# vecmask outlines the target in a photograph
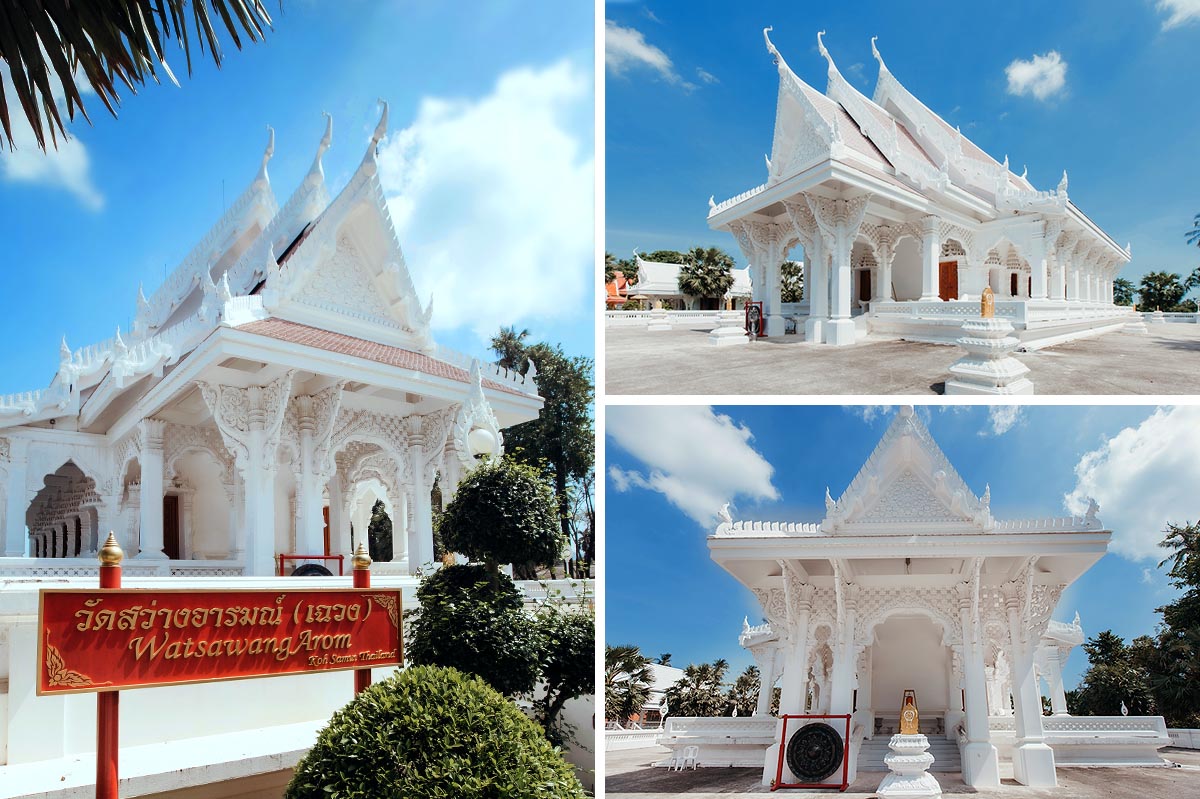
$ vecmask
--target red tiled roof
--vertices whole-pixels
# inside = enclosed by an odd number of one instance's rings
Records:
[[[355,357],[464,383],[470,383],[470,375],[467,370],[420,353],[393,346],[370,341],[281,319],[271,318],[265,320],[255,321],[239,326],[237,330],[351,357]],[[521,396],[527,396],[516,387],[503,384],[485,377],[482,382],[487,388]]]

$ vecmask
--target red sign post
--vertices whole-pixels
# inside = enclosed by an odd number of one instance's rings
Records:
[[[44,589],[40,595],[37,694],[98,692],[97,799],[117,799],[119,689],[350,669],[355,671],[355,693],[370,685],[370,668],[402,663],[401,592],[397,589],[370,589],[370,559],[361,545],[354,555],[353,589],[265,589],[243,590],[121,589],[121,551],[111,533],[100,553],[100,589]]]

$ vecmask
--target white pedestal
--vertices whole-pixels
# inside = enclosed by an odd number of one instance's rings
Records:
[[[968,319],[962,326],[963,336],[957,340],[958,346],[965,350],[965,355],[950,367],[952,378],[946,381],[945,394],[1013,395],[1034,393],[1034,384],[1025,377],[1029,369],[1010,354],[1019,346],[1019,340],[1010,334],[1014,328],[1006,319],[993,318]]]
[[[846,346],[855,343],[856,329],[854,322],[850,319],[835,319],[829,321],[826,325],[826,331],[825,338],[827,343],[839,346]]]
[[[962,774],[964,783],[973,788],[987,788],[1000,786],[1000,781],[997,750],[992,744],[984,742],[972,742],[963,747],[962,756]]]
[[[929,744],[925,734],[907,735],[895,734],[889,742],[890,753],[885,756],[884,761],[892,773],[885,777],[876,792],[881,797],[903,797],[907,799],[932,799],[943,795],[939,783],[927,770],[934,763],[934,757],[927,752]]]
[[[808,318],[805,323],[805,341],[811,343],[824,343],[825,329],[829,320]]]
[[[766,316],[766,324],[765,331],[768,337],[781,337],[785,335],[786,327],[786,323],[784,317],[776,314]]]
[[[729,327],[719,327],[711,331],[708,337],[709,343],[715,346],[745,345],[749,343],[749,338],[744,328],[731,326]]]
[[[1014,778],[1019,782],[1030,787],[1057,787],[1055,764],[1053,751],[1047,744],[1039,742],[1019,744],[1013,751]]]

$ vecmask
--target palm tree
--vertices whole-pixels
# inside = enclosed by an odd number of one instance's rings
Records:
[[[170,81],[177,82],[165,59],[166,48],[173,41],[184,50],[189,76],[192,70],[192,41],[220,67],[222,55],[217,36],[219,28],[225,28],[237,49],[242,47],[241,33],[254,42],[264,38],[264,28],[272,23],[263,0],[92,0],[83,3],[64,0],[8,0],[0,27],[0,60],[7,64],[17,98],[41,149],[46,150],[46,132],[57,147],[57,136],[66,134],[59,103],[65,103],[68,118],[73,120],[77,111],[90,122],[77,81],[86,82],[113,116],[120,101],[116,86],[121,83],[134,93],[150,79],[159,83],[159,69]],[[8,100],[0,83],[0,121],[10,150],[14,145]],[[192,17],[191,31],[186,19]]]
[[[1113,282],[1113,290],[1114,304],[1126,306],[1132,305],[1135,286],[1132,281],[1124,278],[1116,278]]]
[[[1187,290],[1184,286],[1178,274],[1160,271],[1145,274],[1142,278],[1139,288],[1139,309],[1147,311],[1154,310],[1168,311],[1180,303]]]
[[[732,271],[734,264],[733,259],[726,253],[718,248],[712,247],[708,248],[696,247],[688,255],[688,262],[682,265],[679,271],[678,284],[681,293],[706,300],[713,299],[719,304],[720,300],[732,286],[734,281]]]
[[[636,646],[626,645],[606,646],[605,657],[605,717],[623,724],[640,711],[649,699],[653,673],[648,660]]]
[[[1194,219],[1193,224],[1193,228],[1185,234],[1187,244],[1194,244],[1200,247],[1200,214],[1197,214]]]
[[[676,717],[713,717],[726,715],[733,709],[726,695],[724,679],[728,664],[723,658],[712,663],[692,664],[685,668],[683,677],[667,690],[666,695],[670,715]]]
[[[754,714],[761,688],[761,680],[759,671],[755,665],[749,665],[736,679],[728,694],[728,700],[731,710],[735,710],[738,716],[749,716]]]
[[[491,339],[490,348],[499,356],[498,365],[510,370],[522,370],[528,358],[525,340],[529,335],[529,331],[523,328],[519,333],[513,326],[501,328],[498,334]]]

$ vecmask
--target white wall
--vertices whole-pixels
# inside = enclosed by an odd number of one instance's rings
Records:
[[[935,713],[940,716],[948,708],[948,652],[942,644],[941,630],[925,617],[892,617],[875,629],[876,637],[872,655],[872,702],[876,713],[899,713],[904,689],[915,690],[918,709],[923,714]]]
[[[918,242],[910,236],[906,236],[897,244],[892,269],[892,281],[895,288],[896,300],[916,300],[920,298],[921,292],[921,255]]]
[[[197,452],[182,456],[175,464],[176,475],[184,477],[194,490],[192,505],[193,509],[191,528],[192,540],[185,543],[185,557],[212,556],[221,557],[228,556],[231,542],[230,523],[232,504],[221,481],[222,473],[221,467],[208,454]]]

